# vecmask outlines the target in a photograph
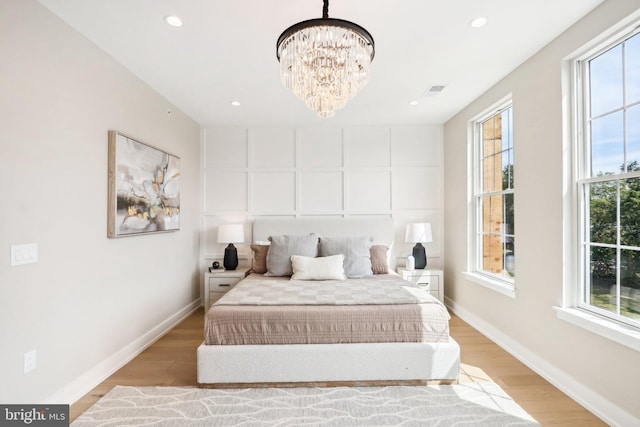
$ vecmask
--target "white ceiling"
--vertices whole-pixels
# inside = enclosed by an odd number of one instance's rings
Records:
[[[276,41],[281,32],[297,21],[322,17],[322,0],[38,0],[45,6],[104,50],[192,118],[203,126],[325,126],[437,124],[443,123],[600,3],[603,0],[332,0],[329,5],[329,16],[352,21],[366,28],[375,38],[376,52],[369,84],[332,119],[320,119],[281,84],[275,50]],[[431,85],[447,85],[442,93],[434,97],[420,97]],[[163,19],[166,15],[178,15],[185,25],[178,28],[168,26]],[[478,29],[471,28],[468,23],[477,16],[488,17],[487,25]],[[241,107],[231,107],[231,100],[241,101]],[[410,107],[409,101],[418,99],[420,104]]]

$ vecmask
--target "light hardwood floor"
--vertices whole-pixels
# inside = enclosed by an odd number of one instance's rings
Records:
[[[494,343],[453,314],[450,325],[451,334],[461,347],[462,370],[460,382],[478,381],[490,379],[500,385],[511,397],[543,426],[605,426],[607,425]],[[71,406],[70,415],[72,421],[116,385],[157,386],[196,386],[196,349],[203,339],[203,310],[199,309],[162,338]]]

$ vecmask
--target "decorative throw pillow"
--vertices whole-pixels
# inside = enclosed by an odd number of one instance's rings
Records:
[[[322,257],[340,254],[344,254],[344,267],[345,273],[348,278],[360,278],[372,275],[370,250],[372,239],[371,237],[360,236],[356,237],[340,237],[330,238],[320,237],[319,254]]]
[[[270,245],[256,244],[250,244],[251,248],[253,252],[253,256],[254,260],[252,267],[252,271],[255,273],[264,274],[267,270],[266,263],[266,259],[267,255]]]
[[[387,258],[388,247],[384,245],[374,245],[370,247],[371,264],[372,270],[374,274],[389,274],[389,268]]]
[[[300,280],[342,280],[346,279],[345,273],[343,267],[344,255],[340,254],[332,256],[314,258],[295,255],[291,257],[292,268],[293,274],[291,279]]]
[[[307,235],[292,235],[270,236],[269,240],[271,244],[266,257],[266,266],[267,270],[264,276],[288,276],[292,275],[291,255],[297,255],[311,257],[316,257],[318,254],[318,235],[314,233]]]

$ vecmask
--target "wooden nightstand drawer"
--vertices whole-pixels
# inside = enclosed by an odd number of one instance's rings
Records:
[[[437,288],[439,284],[438,275],[430,275],[423,274],[419,275],[409,275],[404,279],[410,281],[419,285],[427,286],[431,285],[436,288]]]
[[[444,285],[442,281],[443,272],[440,270],[427,269],[423,270],[420,269],[408,270],[404,268],[398,268],[397,272],[403,279],[412,282],[430,292],[432,296],[438,299],[442,302],[444,302]]]
[[[204,292],[204,301],[205,313],[211,305],[217,301],[236,284],[246,276],[250,268],[239,268],[236,270],[230,270],[205,273]]]
[[[209,292],[220,292],[225,293],[239,281],[239,278],[219,278],[209,277]]]
[[[427,283],[421,282],[416,284],[423,289],[428,291],[437,293],[439,289],[437,283]]]

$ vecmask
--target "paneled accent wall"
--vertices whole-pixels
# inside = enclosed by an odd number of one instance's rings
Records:
[[[237,245],[242,264],[250,261],[251,222],[255,217],[271,216],[300,217],[337,216],[346,217],[369,216],[385,216],[395,218],[396,236],[392,254],[402,265],[413,244],[403,242],[405,225],[410,222],[431,222],[434,241],[426,244],[429,266],[442,267],[443,237],[443,139],[441,126],[420,127],[288,128],[211,128],[204,131],[204,231],[202,250],[205,263],[221,258],[225,244],[217,243],[217,228],[222,223],[245,223],[246,243]]]

